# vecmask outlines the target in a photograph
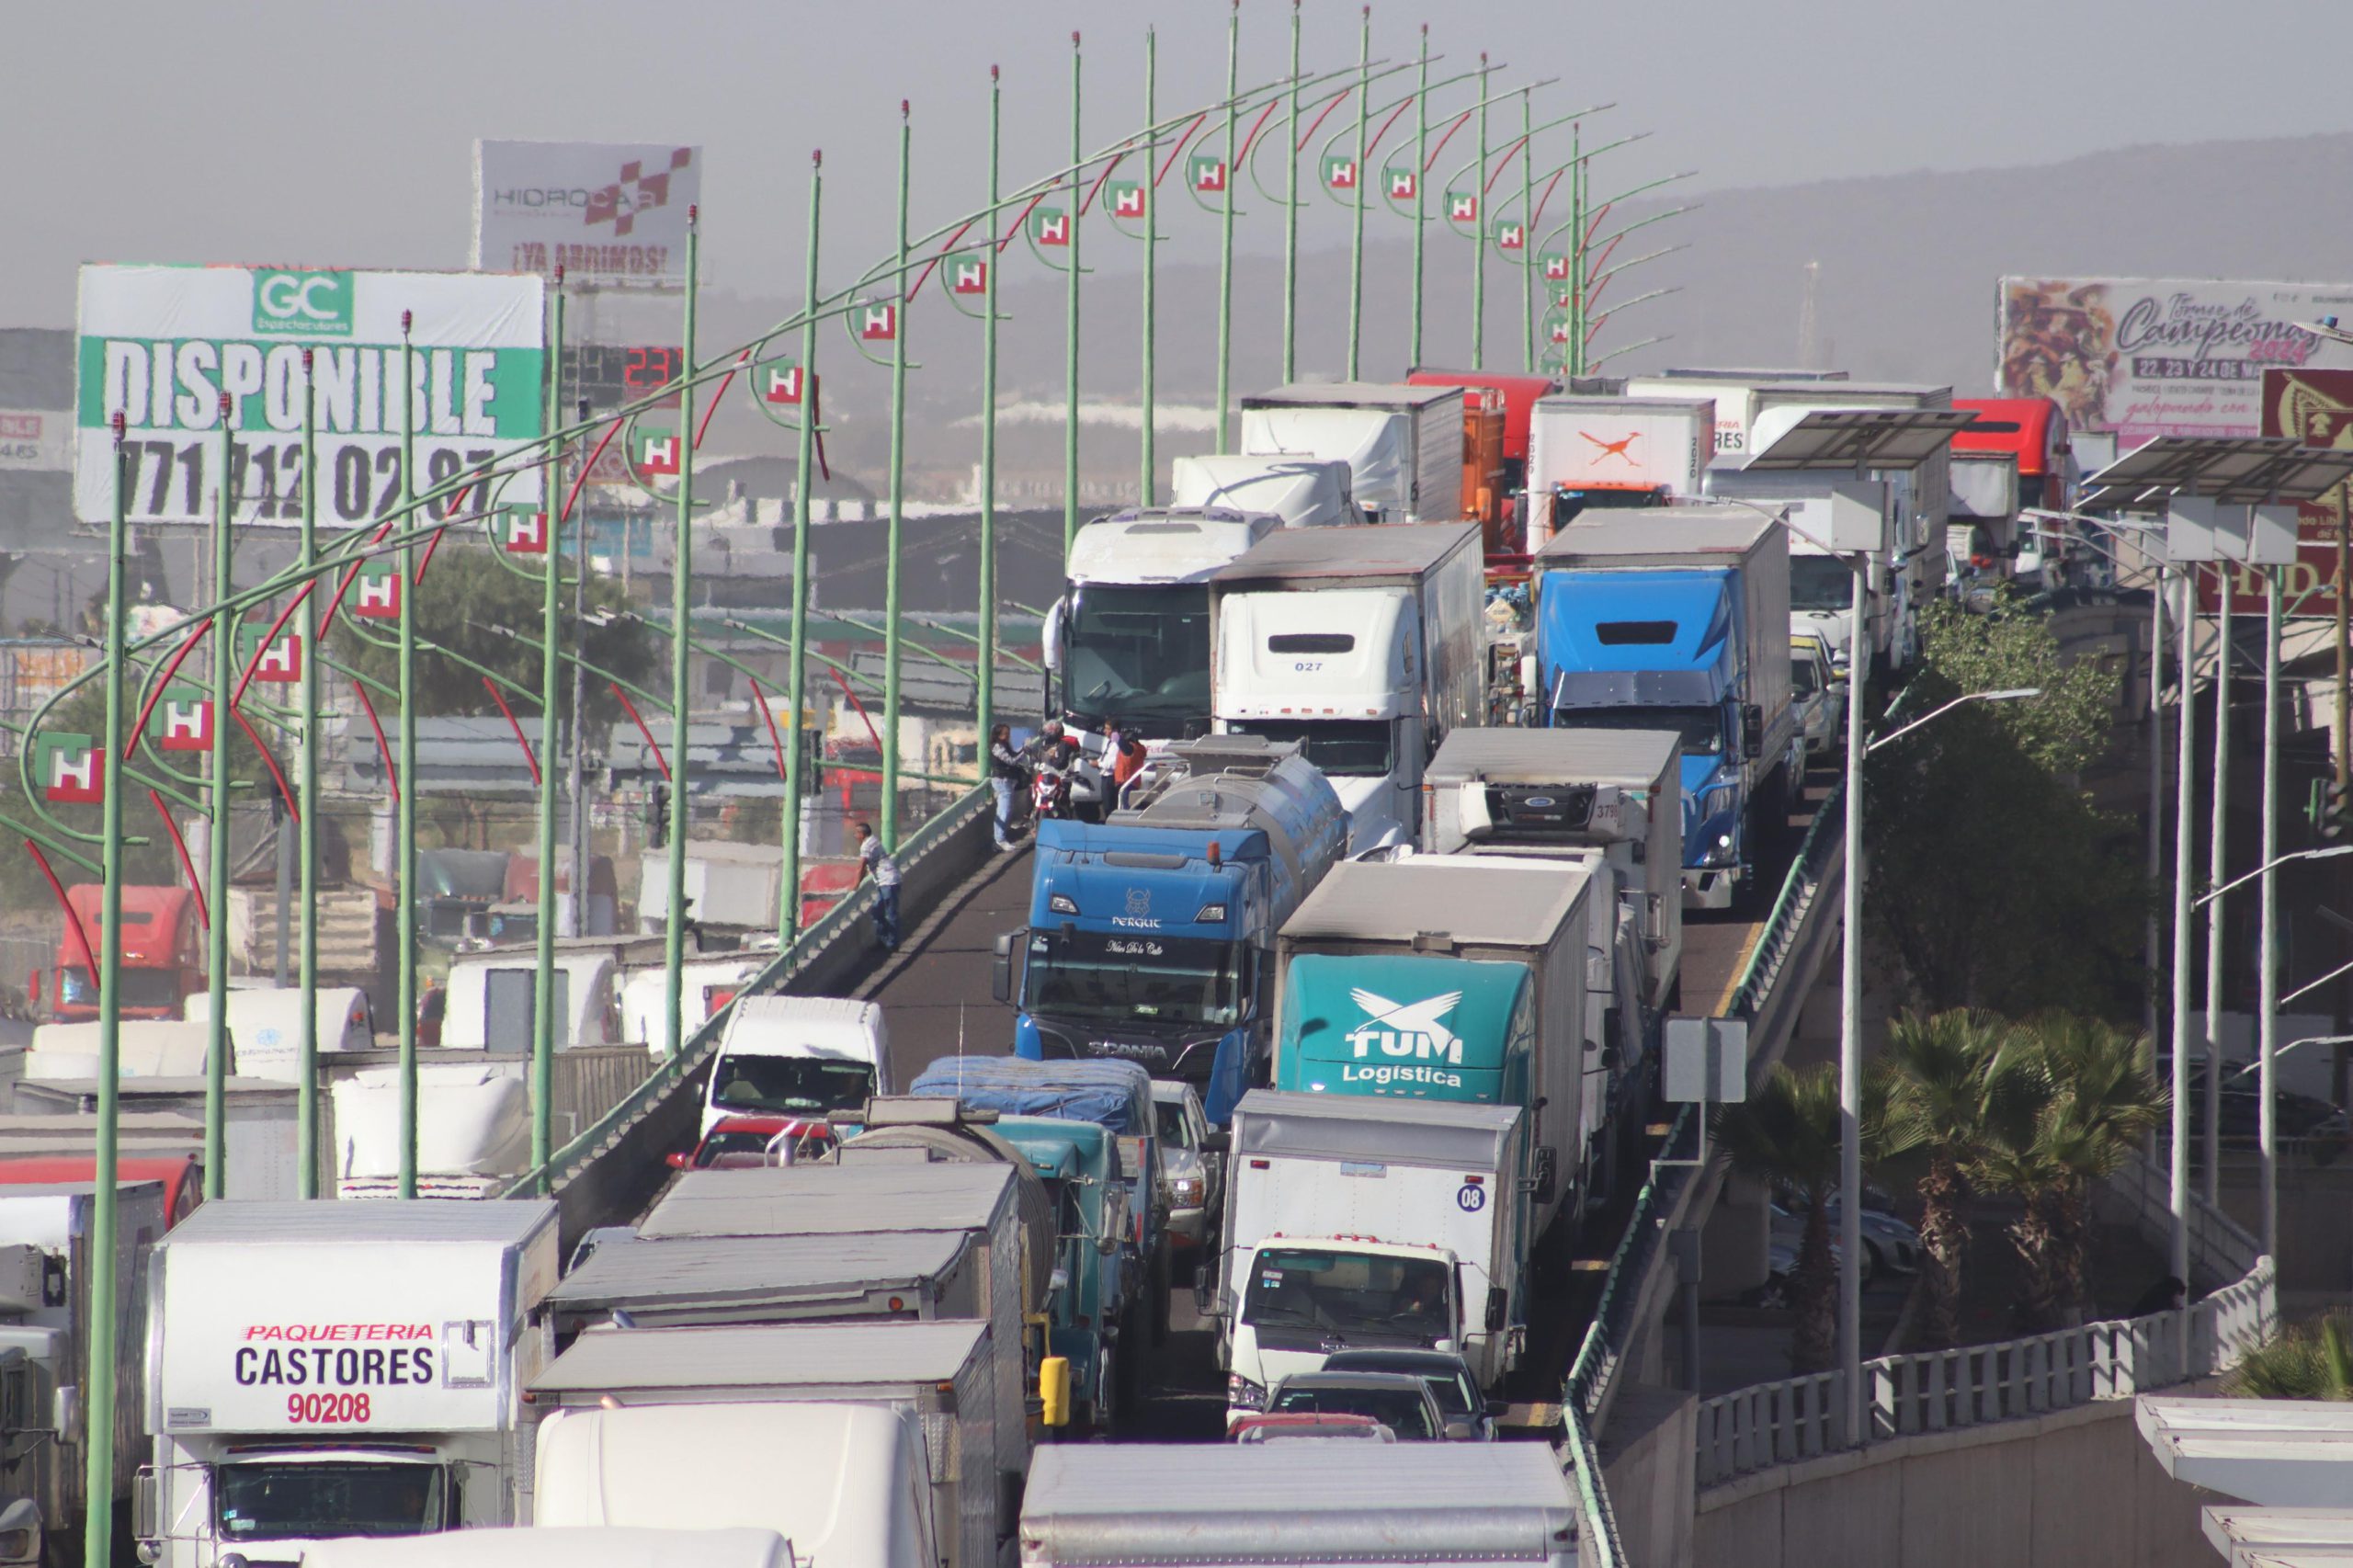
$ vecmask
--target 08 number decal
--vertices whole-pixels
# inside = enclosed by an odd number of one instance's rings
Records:
[[[338,1425],[368,1422],[370,1416],[370,1397],[364,1393],[289,1394],[287,1401],[288,1419],[294,1425]]]

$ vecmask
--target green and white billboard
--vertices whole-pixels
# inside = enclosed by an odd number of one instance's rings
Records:
[[[318,518],[324,527],[358,526],[390,510],[399,496],[404,409],[399,392],[403,312],[411,314],[411,411],[421,492],[544,434],[543,282],[534,276],[188,266],[91,266],[81,270],[77,328],[75,510],[85,522],[111,517],[110,421],[118,410],[127,417],[127,510],[133,522],[210,521],[220,463],[220,394],[231,395],[233,514],[241,521],[290,524],[300,519],[304,348],[313,351],[317,389]],[[508,483],[497,498],[511,505],[540,498],[536,470]]]

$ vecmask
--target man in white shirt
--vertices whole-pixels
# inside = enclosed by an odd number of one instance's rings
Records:
[[[859,881],[872,879],[878,893],[873,912],[874,933],[877,945],[885,954],[894,951],[901,939],[899,903],[901,874],[893,857],[881,844],[870,822],[860,821],[855,825],[858,841]]]

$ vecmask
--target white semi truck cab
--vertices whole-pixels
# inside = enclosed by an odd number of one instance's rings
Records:
[[[217,1201],[202,1207],[155,1247],[149,1276],[147,1384],[153,1460],[134,1488],[134,1527],[142,1562],[181,1568],[301,1561],[306,1542],[347,1536],[422,1535],[529,1518],[530,1428],[522,1419],[524,1388],[550,1357],[550,1332],[536,1310],[558,1277],[557,1210],[551,1201],[455,1203],[419,1199],[360,1204]]]

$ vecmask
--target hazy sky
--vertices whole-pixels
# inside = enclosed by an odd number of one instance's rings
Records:
[[[987,64],[1005,67],[1006,184],[1058,165],[1068,142],[1069,29],[1085,28],[1088,144],[1101,144],[1142,120],[1142,31],[1156,23],[1164,114],[1221,96],[1228,8],[1213,0],[1079,4],[1067,0],[874,0],[822,6],[800,0],[11,0],[0,60],[0,112],[8,129],[11,213],[0,229],[0,324],[67,325],[77,261],[293,261],[347,266],[462,266],[469,246],[472,145],[476,136],[692,142],[707,146],[705,275],[732,290],[797,294],[808,152],[826,149],[828,276],[887,246],[897,101],[914,100],[916,231],[982,200]],[[1539,116],[1614,99],[1594,131],[1654,133],[1609,162],[1597,194],[1674,169],[1698,168],[1701,186],[1739,186],[2057,159],[2113,145],[2345,131],[2353,113],[2325,77],[2268,68],[2342,45],[2342,0],[1973,0],[1963,6],[1883,0],[1569,6],[1558,0],[1379,1],[1372,16],[1375,57],[1408,58],[1425,17],[1446,71],[1472,65],[1482,47],[1510,69],[1495,82],[1561,76],[1538,97]],[[1291,8],[1279,0],[1241,0],[1245,85],[1283,71]],[[1304,0],[1307,69],[1331,69],[1356,55],[1358,6]],[[2018,212],[2021,228],[2093,222],[2099,193],[2086,190],[2082,212]],[[1311,243],[1340,243],[1340,213],[1311,208]],[[1242,225],[1253,249],[1279,244],[1271,211]]]

